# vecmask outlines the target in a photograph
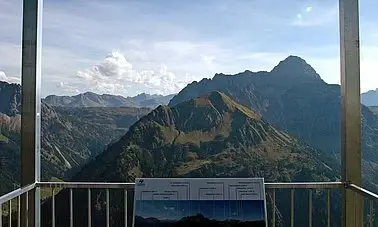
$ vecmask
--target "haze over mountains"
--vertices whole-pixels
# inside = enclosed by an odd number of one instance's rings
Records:
[[[375,90],[371,90],[361,94],[361,103],[367,106],[378,106],[378,88]]]
[[[95,93],[89,92],[84,93],[73,96],[62,96],[50,95],[42,100],[51,106],[70,107],[137,107],[156,108],[157,106],[167,104],[175,94],[165,96],[156,94],[154,95],[143,93],[133,97],[126,97],[106,94],[100,95]]]

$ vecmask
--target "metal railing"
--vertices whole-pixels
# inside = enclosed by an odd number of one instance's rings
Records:
[[[368,206],[368,212],[365,213],[369,214],[367,216],[368,220],[367,222],[369,227],[375,226],[375,207],[377,203],[378,205],[378,195],[367,190],[356,185],[352,184],[347,184],[346,187],[351,190],[354,191],[354,197],[356,200],[357,196],[361,196],[366,200],[368,201],[368,205],[364,207],[367,208]]]
[[[267,183],[265,184],[267,196],[265,197],[270,198],[271,206],[271,212],[268,211],[268,220],[270,220],[270,226],[277,226],[276,217],[278,213],[279,215],[279,210],[276,205],[276,191],[284,189],[290,189],[290,226],[294,226],[295,220],[295,194],[296,190],[304,190],[304,189],[308,191],[308,225],[309,227],[313,226],[313,190],[326,190],[327,210],[327,227],[331,227],[331,189],[340,189],[344,187],[344,183],[340,182],[308,182],[304,183]],[[269,200],[266,201],[269,202]]]
[[[23,195],[28,196],[29,192],[35,188],[46,189],[51,189],[51,195],[49,199],[51,202],[51,226],[55,227],[56,223],[56,208],[55,197],[58,190],[67,189],[69,197],[69,226],[74,227],[74,196],[75,190],[86,190],[87,212],[86,216],[87,220],[87,226],[92,226],[92,217],[93,213],[92,209],[92,191],[97,190],[101,190],[105,191],[105,226],[110,227],[111,207],[110,190],[123,190],[123,215],[124,221],[123,226],[128,226],[128,205],[128,200],[130,196],[128,193],[134,189],[134,183],[112,183],[82,182],[40,182],[38,183],[29,185],[0,197],[0,227],[7,226],[7,227],[20,226],[20,217],[21,211],[20,200]],[[287,199],[290,205],[288,221],[290,226],[295,226],[295,222],[296,218],[295,213],[296,209],[304,209],[294,207],[302,202],[296,203],[295,198],[297,193],[301,195],[301,199],[305,198],[308,202],[302,201],[307,204],[308,215],[307,219],[309,227],[315,226],[313,217],[315,193],[318,199],[319,195],[325,196],[325,207],[323,207],[326,212],[325,226],[329,227],[334,225],[331,221],[331,205],[333,201],[330,195],[336,190],[346,188],[353,191],[357,196],[361,196],[369,201],[369,205],[364,207],[367,212],[365,226],[375,226],[375,216],[374,214],[375,206],[378,202],[378,195],[353,184],[348,184],[340,182],[307,182],[305,183],[265,183],[267,203],[269,203],[268,216],[269,226],[278,226],[283,216],[280,212],[277,200]],[[12,206],[14,200],[18,200],[16,206]],[[283,192],[288,192],[288,196],[282,196]],[[3,212],[4,207],[8,208],[8,212]],[[84,216],[81,212],[79,216]],[[285,198],[280,198],[280,195]]]
[[[56,209],[55,199],[55,195],[54,190],[59,189],[69,189],[69,217],[70,221],[69,226],[73,227],[74,215],[73,207],[74,201],[74,189],[86,189],[87,199],[87,214],[88,226],[92,226],[92,190],[97,189],[105,189],[105,202],[106,206],[105,210],[106,220],[106,227],[110,227],[110,189],[118,189],[123,190],[123,205],[124,209],[123,211],[124,221],[124,226],[127,226],[128,214],[127,204],[128,202],[128,192],[134,189],[136,183],[114,183],[80,182],[41,182],[37,184],[37,187],[44,188],[52,188],[51,206],[52,222],[52,227],[55,227],[56,220],[55,218],[56,214],[55,207]]]
[[[6,223],[5,224],[10,227],[12,226],[12,222],[13,218],[12,216],[14,213],[17,217],[16,216],[17,227],[21,227],[21,196],[25,196],[27,202],[28,200],[29,192],[35,189],[36,185],[35,183],[15,190],[5,195],[0,197],[0,227],[4,226],[3,225],[4,218],[7,217]],[[23,208],[27,210],[23,213],[27,213],[27,211],[28,207]],[[7,209],[5,213],[3,208]],[[15,199],[16,201],[17,202],[13,203]],[[15,204],[15,206],[12,205]]]

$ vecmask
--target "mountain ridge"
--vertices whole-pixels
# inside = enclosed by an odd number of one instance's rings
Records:
[[[293,139],[288,135],[273,128],[267,123],[252,111],[238,104],[225,95],[219,92],[211,92],[211,93],[200,97],[196,99],[181,103],[174,107],[160,106],[133,125],[128,132],[115,144],[109,147],[107,151],[98,157],[99,160],[113,152],[110,156],[115,158],[114,154],[128,153],[126,147],[132,145],[144,144],[145,148],[141,154],[151,153],[155,148],[167,143],[171,146],[201,146],[212,141],[215,141],[221,148],[223,143],[232,143],[237,142],[242,147],[252,147],[257,145],[268,139],[274,140],[278,143],[298,143],[297,139]],[[100,180],[102,179],[79,176],[87,167],[73,179],[86,180]],[[212,155],[215,150],[196,154],[200,157],[208,157]],[[115,168],[116,165],[100,165],[95,162],[89,164],[102,168],[101,166]],[[182,153],[182,151],[175,149],[170,151],[171,155],[176,152]],[[149,169],[157,160],[151,160],[148,158],[151,163],[148,166]],[[145,135],[150,139],[148,144],[144,143]],[[130,161],[124,163],[134,163],[137,161],[126,159]],[[150,174],[156,174],[160,171],[151,171]],[[90,170],[88,173],[98,172],[98,170]],[[124,181],[129,179],[120,178],[116,180]],[[274,148],[265,147],[266,151]],[[116,158],[118,163],[123,158]],[[134,177],[142,177],[142,175],[138,175]],[[118,164],[121,169],[125,168]],[[111,180],[110,176],[107,180]]]
[[[340,124],[341,109],[340,94],[340,85],[331,84],[327,84],[316,75],[309,65],[304,65],[304,61],[297,59],[298,65],[302,65],[302,69],[295,69],[297,75],[288,76],[291,78],[302,78],[300,79],[288,79],[287,72],[283,72],[281,76],[276,69],[274,74],[271,72],[256,72],[246,71],[233,75],[216,74],[212,79],[204,79],[198,82],[194,82],[188,85],[183,89],[170,101],[169,106],[173,107],[179,103],[195,98],[214,90],[222,92],[241,104],[256,112],[273,126],[294,136],[305,143],[322,150],[330,157],[340,160],[340,143],[341,139]],[[366,177],[364,183],[373,182],[377,187],[378,168],[375,164],[378,160],[378,153],[375,148],[378,147],[378,115],[375,114],[365,106],[361,104],[362,125],[363,175]],[[308,71],[310,71],[313,76],[308,76]]]
[[[165,95],[152,95],[144,93],[139,94],[133,97],[124,97],[120,95],[103,94],[101,95],[91,92],[85,92],[77,95],[71,96],[64,96],[50,95],[43,99],[43,101],[52,106],[67,107],[123,107],[150,108],[154,108],[162,104],[167,104],[174,94],[163,96]]]

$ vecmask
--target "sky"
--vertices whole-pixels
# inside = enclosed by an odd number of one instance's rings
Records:
[[[211,77],[216,73],[233,74],[247,70],[256,71],[269,71],[282,60],[291,55],[298,55],[310,63],[327,83],[340,83],[339,48],[338,0],[192,0],[188,1],[176,0],[44,0],[42,40],[42,97],[50,94],[65,95],[72,95],[88,91],[129,96],[144,92],[148,93],[169,94],[178,92],[188,83]],[[0,80],[17,83],[20,79],[21,49],[21,28],[22,0],[0,0]],[[367,91],[378,87],[378,79],[375,68],[378,62],[378,17],[374,14],[378,4],[377,0],[360,0],[361,74],[361,91]]]

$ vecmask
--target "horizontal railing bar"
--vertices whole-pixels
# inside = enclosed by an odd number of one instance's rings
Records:
[[[17,189],[11,192],[0,197],[0,203],[2,204],[23,194],[37,187],[58,188],[78,188],[107,189],[105,188],[114,189],[132,189],[135,187],[135,183],[116,183],[108,182],[110,183],[98,182],[36,182],[38,183],[31,184],[22,188]],[[293,183],[287,182],[289,183],[265,183],[266,188],[271,189],[298,189],[302,188],[307,189],[317,189],[338,188],[342,187],[347,184],[340,182],[297,182]],[[361,188],[362,192],[367,192],[367,195],[373,195],[372,198],[377,199],[376,195],[366,190]]]
[[[115,183],[95,182],[40,182],[36,183],[38,187],[57,188],[82,188],[89,189],[87,188],[94,189],[134,189],[135,185],[135,183]]]
[[[337,188],[341,188],[345,186],[345,183],[341,182],[295,182],[293,183],[265,183],[265,187],[269,189],[302,189],[300,188],[307,189],[326,189]]]
[[[348,188],[359,194],[364,197],[374,201],[378,202],[378,195],[365,189],[358,186],[354,184],[348,184],[347,187]]]
[[[88,188],[97,189],[95,188],[104,189],[120,189],[118,188],[127,189],[132,189],[135,187],[135,183],[121,183],[89,182],[38,182],[37,185],[38,187],[67,188]],[[271,189],[275,188],[276,189],[302,189],[300,188],[309,189],[323,189],[340,188],[345,186],[345,183],[341,182],[297,182],[293,183],[289,182],[287,183],[265,183],[266,188]]]
[[[3,204],[31,190],[35,188],[36,187],[36,183],[35,183],[28,185],[24,187],[17,189],[2,196],[0,196],[0,204]]]

